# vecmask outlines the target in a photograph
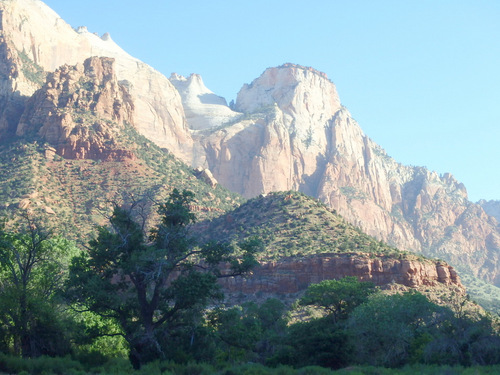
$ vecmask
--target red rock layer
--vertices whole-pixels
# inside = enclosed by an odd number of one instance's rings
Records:
[[[221,279],[221,283],[225,290],[232,293],[239,292],[248,294],[263,293],[288,294],[296,293],[304,290],[312,283],[317,283],[327,279],[337,279],[347,276],[354,276],[363,281],[370,281],[379,286],[395,283],[414,288],[421,286],[432,286],[444,285],[464,289],[456,272],[452,267],[443,262],[436,262],[413,259],[397,259],[384,256],[376,256],[345,254],[325,254],[302,258],[289,258],[278,261],[264,262],[249,275],[245,277],[234,277]]]

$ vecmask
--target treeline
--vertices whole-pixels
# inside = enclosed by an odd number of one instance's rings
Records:
[[[238,243],[198,243],[190,230],[196,218],[190,210],[195,196],[190,192],[174,190],[165,203],[159,205],[159,224],[147,232],[141,201],[115,206],[107,227],[101,227],[83,252],[62,237],[53,235],[26,210],[16,225],[4,223],[0,228],[0,353],[0,373],[29,373],[128,373],[133,369],[155,373],[293,373],[297,369],[315,369],[313,373],[357,365],[396,368],[423,365],[456,366],[487,366],[500,364],[500,340],[498,322],[488,315],[469,312],[461,302],[452,307],[435,305],[420,293],[384,294],[371,284],[352,278],[325,281],[310,286],[302,297],[291,308],[275,298],[261,304],[249,303],[226,308],[217,279],[245,274],[257,265],[256,255],[263,250],[261,242],[256,238]],[[313,309],[315,315],[304,315],[304,311]]]

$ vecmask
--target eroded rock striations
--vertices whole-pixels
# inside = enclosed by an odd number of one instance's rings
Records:
[[[372,282],[376,285],[388,287],[392,284],[399,284],[410,288],[446,286],[464,293],[464,288],[455,270],[444,262],[436,262],[427,260],[407,259],[396,259],[385,256],[377,256],[371,257],[361,254],[322,254],[303,258],[286,258],[276,261],[262,263],[260,267],[255,268],[249,276],[221,279],[221,283],[225,290],[231,293],[293,294],[303,291],[312,283],[317,283],[329,279],[337,279],[347,276],[356,276],[359,280]]]
[[[126,87],[118,83],[115,71],[115,59],[94,57],[88,59],[82,64],[78,64],[74,66],[64,65],[48,76],[47,81],[29,100],[18,124],[16,133],[21,136],[30,133],[37,133],[39,137],[52,145],[60,156],[71,159],[120,160],[135,158],[132,152],[120,146],[118,139],[121,131],[125,123],[133,123],[134,104]]]

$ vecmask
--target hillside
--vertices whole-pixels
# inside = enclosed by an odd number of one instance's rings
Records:
[[[261,299],[270,296],[295,295],[303,285],[331,277],[356,276],[362,280],[372,281],[385,288],[415,288],[439,302],[450,300],[450,289],[463,293],[463,283],[472,299],[491,312],[500,313],[499,297],[500,293],[498,288],[479,279],[461,268],[458,273],[441,260],[435,260],[410,252],[399,250],[373,238],[349,223],[340,215],[320,201],[298,192],[289,191],[271,193],[250,199],[233,210],[212,219],[199,222],[195,228],[203,241],[239,241],[256,236],[263,241],[266,251],[259,256],[261,268],[255,270],[252,278],[231,283],[227,286],[235,299],[243,293],[257,294]]]
[[[20,139],[0,145],[0,170],[3,176],[0,182],[0,216],[12,218],[20,208],[30,208],[50,221],[58,233],[84,244],[95,234],[96,226],[107,224],[107,217],[111,210],[113,202],[120,203],[130,203],[134,200],[144,199],[146,212],[151,221],[156,212],[151,208],[153,202],[160,202],[175,188],[192,190],[196,195],[197,205],[194,209],[200,218],[214,217],[237,206],[243,199],[219,186],[212,187],[202,180],[198,179],[193,170],[146,139],[136,133],[134,129],[128,128],[122,139],[134,145],[132,152],[135,158],[125,161],[75,160],[65,159],[55,154],[52,148],[35,140]]]
[[[261,256],[264,260],[276,260],[282,257],[315,255],[313,254],[358,252],[399,256],[404,253],[392,247],[365,234],[359,229],[348,223],[344,219],[321,202],[298,192],[289,191],[272,193],[251,199],[235,209],[207,223],[201,223],[207,240],[232,240],[239,241],[254,236],[261,238],[266,247],[266,253]]]

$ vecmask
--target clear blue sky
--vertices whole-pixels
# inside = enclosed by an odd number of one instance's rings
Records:
[[[84,25],[100,35],[106,32],[125,50],[168,76],[173,72],[185,75],[201,73],[207,87],[229,101],[235,97],[242,85],[256,78],[267,68],[289,62],[310,66],[326,73],[336,85],[342,102],[350,111],[367,135],[387,150],[388,154],[404,164],[425,166],[440,173],[449,172],[466,185],[471,200],[486,199],[500,199],[500,0],[397,0],[392,1],[360,0],[262,0],[242,1],[226,0],[141,1],[121,0],[46,0],[45,2],[73,27]]]

